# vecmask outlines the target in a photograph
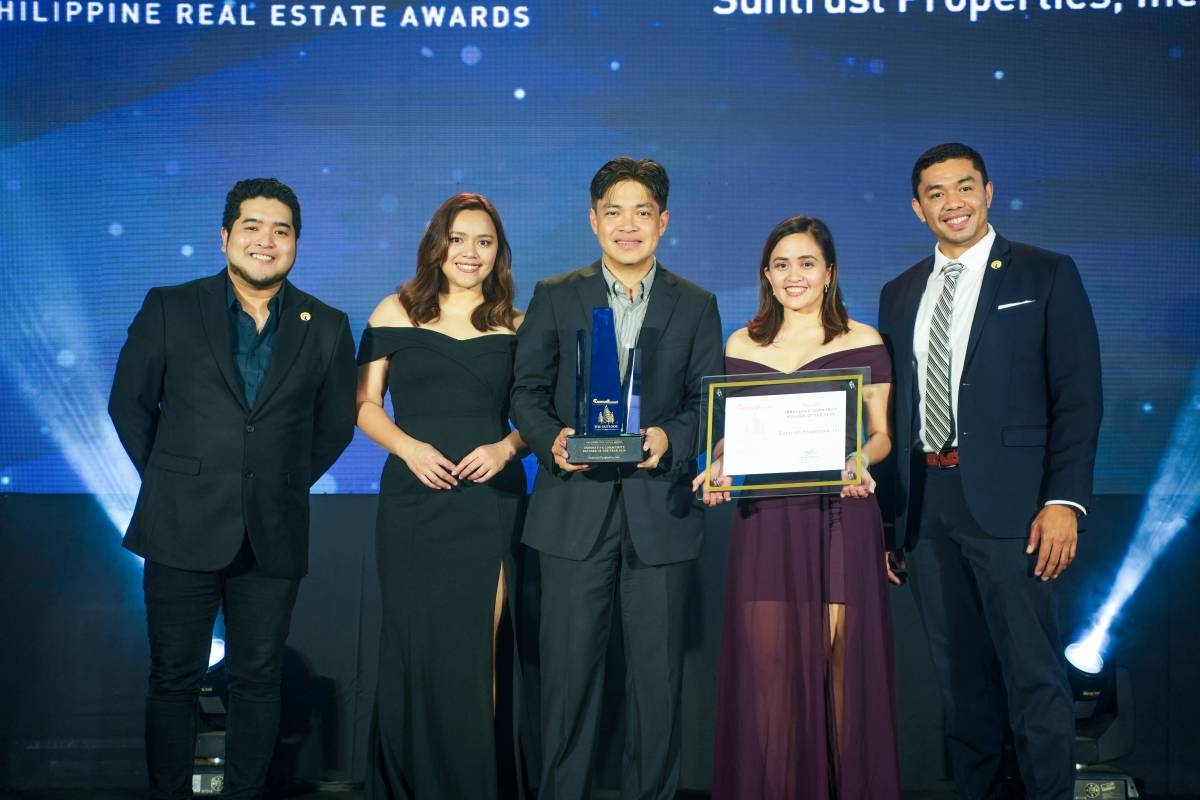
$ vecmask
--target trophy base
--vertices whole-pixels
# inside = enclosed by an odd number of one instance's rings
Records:
[[[619,435],[597,436],[570,435],[566,437],[567,461],[572,464],[639,463],[645,459],[644,449],[644,436],[640,434],[617,434]]]

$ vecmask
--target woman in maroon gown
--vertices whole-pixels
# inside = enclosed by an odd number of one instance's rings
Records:
[[[794,217],[777,224],[764,245],[760,271],[760,308],[747,327],[732,333],[725,347],[727,373],[790,373],[800,370],[870,367],[872,383],[864,389],[868,436],[862,449],[862,484],[845,486],[840,495],[809,495],[738,501],[729,552],[716,719],[713,800],[781,799],[893,800],[900,797],[893,683],[893,644],[887,581],[899,582],[886,566],[881,518],[867,466],[886,457],[891,449],[887,418],[892,373],[887,352],[877,331],[848,317],[840,292],[834,243],[826,225],[814,218]],[[717,456],[710,467],[712,485],[732,485]],[[729,498],[726,492],[706,492],[704,501],[712,506]],[[843,474],[851,479],[859,461],[849,457]]]

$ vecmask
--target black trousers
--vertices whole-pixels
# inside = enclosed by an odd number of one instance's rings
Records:
[[[226,667],[229,693],[226,726],[226,760],[222,798],[229,800],[261,798],[278,731],[283,651],[300,580],[269,577],[259,572],[247,543],[239,555],[227,568],[216,572],[193,572],[146,560],[143,585],[146,605],[151,661],[146,708],[145,732],[151,800],[190,800],[196,743],[197,695],[207,667],[214,622],[219,609],[224,608],[226,635]]]
[[[590,796],[614,599],[618,602],[624,638],[625,666],[625,727],[621,797],[625,800],[669,800],[675,796],[680,770],[680,701],[683,660],[684,608],[689,564],[685,562],[656,566],[644,564],[634,551],[616,484],[600,541],[588,558],[579,562],[540,553],[542,590],[540,644],[543,764],[539,800],[582,800]]]
[[[930,645],[933,662],[941,684],[947,747],[951,768],[960,796],[969,800],[997,800],[1004,797],[1002,753],[1010,735],[1029,800],[1070,800],[1073,796],[1074,710],[1061,645],[1052,581],[1044,582],[1032,573],[1038,554],[1025,555],[1028,532],[1014,531],[1014,538],[993,538],[978,527],[965,504],[959,469],[926,469],[918,542],[908,555],[911,583]]]

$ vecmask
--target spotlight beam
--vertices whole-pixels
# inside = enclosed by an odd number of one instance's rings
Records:
[[[1109,643],[1109,632],[1127,602],[1141,584],[1150,569],[1181,530],[1185,529],[1200,503],[1200,361],[1193,370],[1191,383],[1169,440],[1170,445],[1160,465],[1125,557],[1117,573],[1110,593],[1094,615],[1088,628],[1068,649],[1067,658],[1078,668],[1086,672],[1098,672]]]

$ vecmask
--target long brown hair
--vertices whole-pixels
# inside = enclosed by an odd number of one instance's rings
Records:
[[[512,304],[515,292],[511,269],[511,250],[498,211],[485,196],[473,193],[460,193],[449,198],[441,204],[430,219],[418,247],[416,273],[413,277],[397,288],[398,297],[413,324],[418,327],[440,317],[439,294],[448,291],[447,280],[442,270],[449,248],[449,233],[454,220],[461,211],[480,210],[488,214],[495,228],[497,253],[493,269],[483,282],[483,301],[472,312],[471,323],[477,330],[484,332],[500,327],[514,330],[514,312]]]
[[[760,345],[770,344],[778,334],[783,322],[783,306],[774,295],[767,273],[772,252],[781,239],[793,234],[808,233],[814,238],[830,271],[830,280],[820,308],[820,320],[825,332],[824,343],[828,343],[834,338],[849,331],[849,319],[838,281],[839,271],[837,266],[835,246],[829,228],[820,219],[803,216],[795,216],[784,220],[775,226],[764,244],[759,271],[760,293],[760,304],[755,316],[748,324],[748,332],[751,340]]]

